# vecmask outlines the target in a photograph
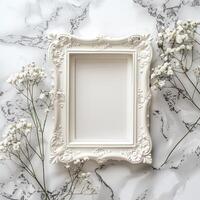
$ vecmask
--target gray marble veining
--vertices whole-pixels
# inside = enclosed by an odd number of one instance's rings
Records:
[[[136,0],[104,0],[100,1],[94,0],[59,0],[55,1],[47,0],[23,0],[19,1],[5,0],[0,1],[0,70],[0,105],[1,109],[0,116],[0,129],[2,134],[7,123],[13,121],[16,117],[22,115],[16,108],[16,103],[21,104],[12,88],[4,82],[10,74],[18,70],[24,65],[33,61],[50,71],[47,55],[47,49],[48,45],[47,36],[50,33],[69,33],[84,37],[94,37],[100,35],[106,35],[114,37],[135,34],[150,33],[155,39],[157,31],[164,27],[172,26],[178,19],[188,20],[189,19],[200,20],[200,0]],[[198,127],[184,140],[180,146],[174,153],[169,162],[163,168],[158,169],[164,160],[167,154],[176,142],[187,130],[187,125],[192,122],[197,113],[193,112],[191,107],[183,102],[177,100],[177,96],[167,89],[166,91],[158,92],[153,91],[153,96],[151,110],[151,134],[153,142],[153,166],[133,166],[123,162],[113,162],[100,172],[105,181],[113,188],[115,200],[199,200],[200,196],[199,183],[200,185],[200,136]],[[36,188],[29,183],[12,163],[0,161],[0,190],[11,192],[10,199],[18,199],[23,195],[23,191],[29,191],[23,199],[38,199]],[[53,190],[60,188],[64,184],[66,172],[60,165],[52,166],[49,164],[48,174],[49,172],[48,185]],[[84,196],[80,199],[88,199],[107,200],[111,199],[111,191],[96,181],[99,188],[99,193],[92,196]],[[156,46],[153,40],[154,51],[155,51],[152,65],[157,64],[156,50]],[[89,170],[93,170],[97,164],[91,163]],[[49,129],[51,129],[51,120],[49,123]],[[2,196],[0,199],[9,199]]]

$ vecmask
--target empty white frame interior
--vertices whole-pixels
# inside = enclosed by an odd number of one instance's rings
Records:
[[[135,93],[135,74],[133,54],[123,53],[108,53],[104,54],[96,53],[68,53],[68,68],[69,78],[67,82],[68,86],[68,94],[69,98],[68,105],[69,110],[67,119],[68,127],[67,133],[68,137],[67,142],[69,145],[84,144],[100,144],[104,145],[123,144],[128,144],[133,145],[135,132],[134,131],[134,123],[135,103],[134,99]]]

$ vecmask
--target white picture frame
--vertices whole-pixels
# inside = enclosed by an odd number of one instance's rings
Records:
[[[152,52],[149,36],[143,36],[135,35],[128,37],[115,39],[104,37],[100,37],[91,40],[87,40],[68,35],[51,35],[50,38],[49,56],[55,68],[55,79],[54,126],[53,135],[51,141],[51,162],[62,162],[68,165],[72,162],[86,158],[94,160],[101,163],[111,159],[116,160],[124,160],[133,164],[140,163],[152,163],[151,153],[152,145],[149,130],[149,108],[151,96],[149,81],[149,75]]]

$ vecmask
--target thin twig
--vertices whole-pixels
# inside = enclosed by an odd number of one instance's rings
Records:
[[[193,129],[199,121],[200,119],[200,117],[198,117],[198,118],[191,128],[187,131],[187,132],[175,145],[169,153],[165,160],[161,166],[162,167],[167,163],[170,157],[174,151],[179,145],[186,137],[190,132],[192,132]]]
[[[95,169],[95,173],[99,179],[101,183],[102,183],[110,190],[111,194],[110,196],[112,200],[114,200],[114,192],[112,188],[106,183],[102,177],[98,172],[98,170],[99,170],[103,169],[105,165],[103,165],[99,166],[99,167]]]

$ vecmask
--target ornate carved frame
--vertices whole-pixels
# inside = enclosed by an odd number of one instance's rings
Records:
[[[51,141],[51,159],[52,163],[58,162],[62,162],[68,165],[76,160],[82,159],[86,157],[97,161],[98,162],[103,162],[110,159],[119,160],[125,160],[133,164],[140,163],[152,163],[151,153],[152,145],[149,133],[149,107],[151,96],[149,84],[149,77],[150,65],[152,57],[152,48],[151,48],[149,36],[132,36],[125,38],[113,39],[101,37],[91,40],[85,40],[69,35],[51,35],[49,38],[51,42],[49,49],[49,55],[55,67],[55,105],[54,116],[55,124],[53,134]],[[65,126],[67,113],[66,112],[67,100],[65,88],[63,82],[67,76],[64,72],[66,73],[67,53],[74,50],[79,51],[109,52],[132,52],[136,56],[135,60],[136,74],[137,79],[135,81],[137,82],[136,95],[136,142],[130,146],[120,146],[112,145],[108,146],[102,145],[88,145],[72,147],[68,145],[65,138],[66,138]]]

